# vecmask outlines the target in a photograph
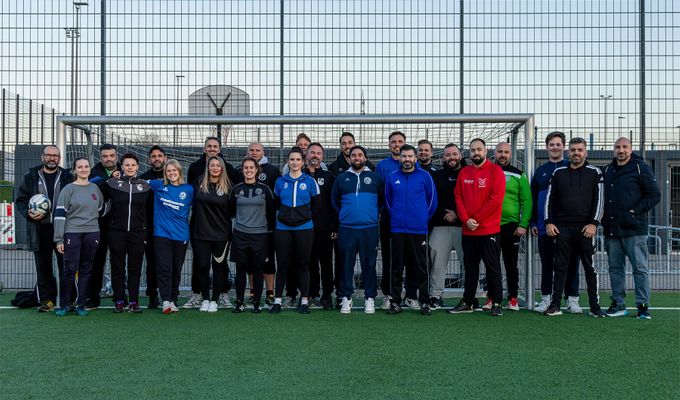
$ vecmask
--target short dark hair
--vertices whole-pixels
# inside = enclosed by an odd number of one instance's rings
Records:
[[[289,151],[287,155],[287,159],[293,153],[298,153],[302,156],[303,160],[305,157],[303,152],[301,148],[296,146],[293,146]]]
[[[343,131],[340,137],[339,142],[342,142],[342,138],[348,136],[352,138],[355,143],[356,141],[356,140],[354,136],[351,132],[347,131]]]
[[[362,151],[365,157],[367,157],[367,153],[365,148],[363,146],[359,145],[354,145],[350,150],[350,155],[355,151],[353,150],[358,150]]]
[[[449,148],[454,147],[460,152],[460,147],[457,145],[453,143],[449,143],[444,146],[444,150],[445,150]]]
[[[165,155],[166,154],[164,150],[159,146],[157,145],[155,145],[151,147],[148,153],[149,157],[153,151],[159,151],[163,154]]]
[[[486,142],[483,139],[479,138],[476,138],[472,139],[469,143],[469,145],[473,145],[471,144],[476,141],[480,141],[484,146],[486,146]]]
[[[419,146],[424,144],[428,144],[433,150],[433,144],[427,139],[422,139],[417,142],[418,147]]]
[[[400,154],[401,154],[405,151],[412,151],[415,153],[416,153],[416,149],[411,145],[407,144],[404,144],[400,149]]]
[[[587,147],[587,143],[585,139],[580,137],[575,137],[571,139],[570,138],[569,145],[570,146],[574,144],[582,144],[586,147]]]
[[[545,144],[547,145],[550,141],[556,137],[559,137],[561,140],[563,145],[564,145],[566,141],[566,137],[564,133],[559,131],[553,131],[548,134],[545,139]]]
[[[389,136],[388,135],[388,140],[391,140],[392,137],[396,135],[400,135],[402,136],[404,140],[406,140],[406,136],[403,132],[396,130],[398,131],[395,131],[391,132]]]
[[[206,138],[204,142],[204,147],[208,142],[209,141],[213,140],[218,142],[219,145],[220,141],[218,137],[214,136],[210,136]]]
[[[134,159],[139,165],[139,160],[137,156],[135,154],[131,153],[128,152],[122,156],[120,160],[121,164],[127,159]]]
[[[321,143],[317,142],[312,142],[308,147],[314,146],[318,146],[319,147],[322,149],[323,152],[324,148]]]
[[[117,148],[115,145],[108,143],[103,143],[99,148],[100,152],[104,150],[117,150]]]

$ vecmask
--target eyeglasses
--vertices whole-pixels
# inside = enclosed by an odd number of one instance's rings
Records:
[[[60,156],[60,154],[43,154],[43,157],[48,158],[59,158]]]

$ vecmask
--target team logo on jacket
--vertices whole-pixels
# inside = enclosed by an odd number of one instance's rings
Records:
[[[400,184],[401,183],[400,180],[396,180],[395,183],[396,184]]]
[[[481,188],[485,188],[486,186],[487,178],[478,178],[478,187]]]
[[[451,177],[448,178],[449,182],[454,182],[455,180],[455,178],[451,176]]]
[[[317,182],[319,186],[323,186],[325,181],[324,178],[318,178]]]
[[[304,183],[300,183],[299,188],[300,186],[300,190],[305,190],[307,189],[307,185]]]
[[[91,195],[93,200],[96,201],[98,200],[96,194],[92,193]]]
[[[142,191],[143,189],[143,185],[139,184],[137,184],[136,187],[138,191]]]
[[[262,189],[261,188],[257,188],[255,191],[255,193],[257,196],[261,196],[263,193]]]
[[[267,177],[267,174],[265,173],[261,173],[260,175],[259,173],[258,180],[261,181],[266,181]]]
[[[364,182],[366,185],[370,185],[372,183],[372,179],[370,177],[366,177],[364,178]]]
[[[244,191],[242,190],[241,189],[238,195],[239,196],[244,196]]]
[[[187,196],[185,192],[180,192],[179,197],[182,200],[186,199]]]
[[[121,186],[122,188],[123,182],[121,181],[117,181],[119,189]]]
[[[468,184],[473,184],[474,182],[474,180],[472,179],[465,179],[464,178],[463,183]]]
[[[216,194],[221,197],[224,195],[224,192],[220,190],[219,190],[215,192],[217,193]]]
[[[286,182],[284,182],[283,189],[288,189],[288,183]]]

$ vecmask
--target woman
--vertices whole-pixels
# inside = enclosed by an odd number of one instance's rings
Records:
[[[244,301],[247,274],[252,274],[253,290],[253,313],[261,313],[260,302],[262,294],[263,280],[263,269],[269,253],[269,236],[275,224],[275,212],[273,196],[268,186],[258,181],[257,177],[261,171],[259,164],[254,158],[248,157],[243,160],[241,165],[244,178],[244,182],[234,186],[229,196],[228,209],[229,215],[234,217],[234,228],[231,255],[231,261],[236,263],[236,293],[237,299],[232,313],[240,313],[245,310]]]
[[[92,264],[99,242],[100,236],[98,218],[104,204],[102,193],[96,185],[88,181],[91,167],[87,158],[79,157],[74,162],[73,167],[76,177],[75,181],[65,186],[60,192],[54,219],[54,240],[58,252],[64,254],[64,269],[60,281],[60,307],[54,311],[57,316],[65,316],[70,308],[76,273],[78,274],[76,307],[75,312],[80,316],[85,316],[89,313],[85,308],[87,290],[92,269]]]
[[[176,160],[170,158],[164,166],[164,178],[160,180],[153,180],[149,181],[150,186],[154,193],[154,244],[159,291],[163,304],[163,314],[175,313],[179,311],[176,305],[179,289],[180,278],[189,239],[189,215],[194,195],[193,186],[185,183],[180,163]]]
[[[195,197],[191,222],[191,230],[194,261],[194,265],[197,269],[199,284],[203,300],[200,310],[202,312],[217,312],[220,293],[229,275],[229,270],[226,255],[231,237],[231,220],[227,207],[231,184],[224,162],[220,157],[213,156],[208,159],[204,174],[199,178],[194,187]],[[210,275],[211,261],[213,273],[212,286],[213,290],[212,297],[210,297]],[[225,292],[223,296],[229,296]]]
[[[298,311],[303,314],[309,314],[308,296],[309,288],[309,263],[314,235],[312,217],[312,208],[317,209],[319,200],[319,187],[314,179],[302,171],[304,155],[301,149],[293,146],[288,155],[288,162],[289,172],[276,181],[274,195],[278,210],[276,222],[275,243],[278,268],[276,279],[275,302],[269,313],[279,313],[281,309],[281,299],[289,268],[291,267],[293,254],[296,260],[295,271],[290,271],[297,274],[301,300]]]
[[[123,313],[127,299],[125,291],[126,285],[129,296],[128,312],[135,313],[143,312],[138,304],[141,269],[144,254],[147,231],[147,202],[152,193],[149,184],[144,180],[137,177],[139,166],[139,161],[136,155],[127,152],[121,159],[123,176],[119,178],[113,177],[108,179],[102,190],[105,198],[111,200],[111,205],[109,225],[109,241],[111,272],[114,302],[114,313]],[[127,258],[127,285],[125,281],[126,273],[126,256]]]

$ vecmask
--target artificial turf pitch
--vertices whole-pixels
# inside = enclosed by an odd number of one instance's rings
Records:
[[[545,399],[607,398],[612,399],[680,399],[680,310],[652,310],[653,320],[644,321],[630,317],[598,319],[579,314],[548,317],[524,310],[493,319],[487,312],[453,316],[441,310],[426,318],[411,309],[393,317],[378,309],[376,315],[365,315],[360,308],[345,316],[333,311],[313,310],[309,316],[288,309],[277,315],[247,313],[236,315],[225,309],[213,315],[185,309],[174,315],[164,315],[158,310],[144,310],[144,314],[113,314],[110,309],[100,309],[83,318],[71,314],[61,318],[33,310],[4,309],[0,311],[0,397],[4,399],[145,399],[243,398],[248,399],[442,399],[465,398],[503,399],[512,398]],[[680,307],[679,293],[653,294],[654,306]],[[0,294],[0,306],[10,305],[11,293]],[[447,299],[447,305],[453,306],[458,299]]]

